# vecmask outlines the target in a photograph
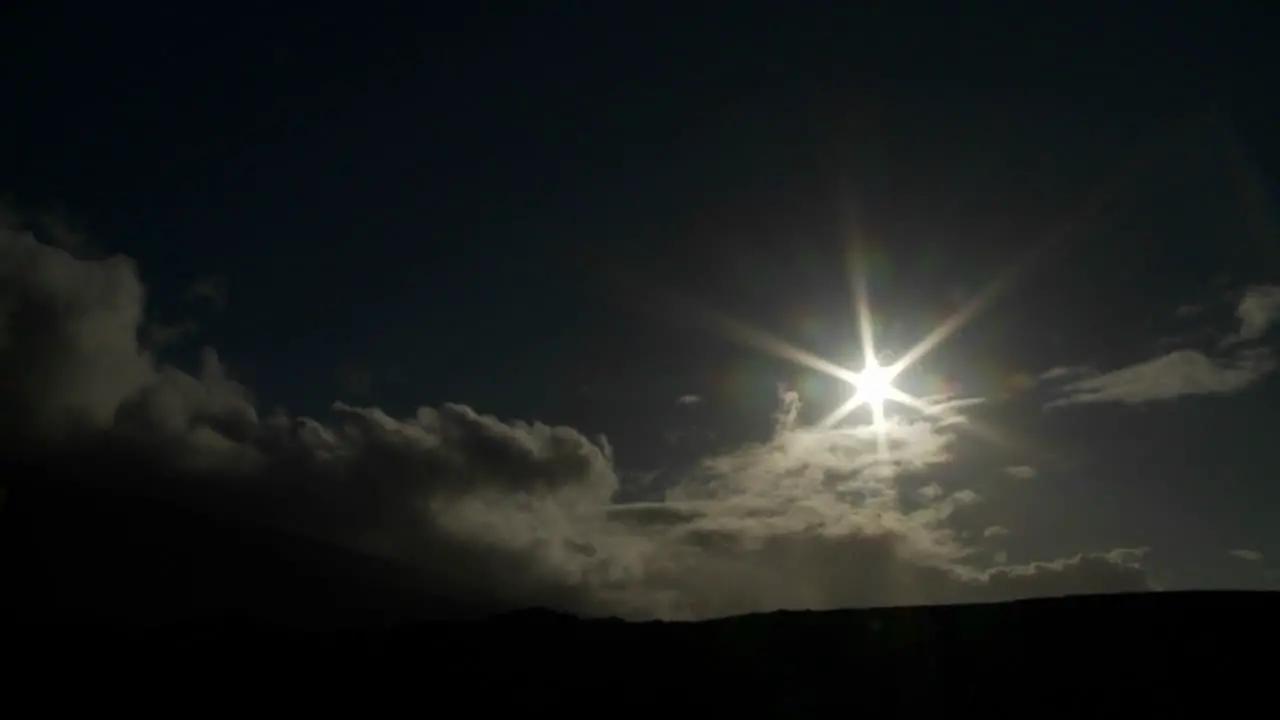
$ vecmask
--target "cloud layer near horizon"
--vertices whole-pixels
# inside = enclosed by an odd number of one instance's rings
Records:
[[[211,348],[195,373],[163,364],[137,339],[146,329],[145,294],[135,263],[122,257],[86,261],[8,226],[0,229],[0,428],[5,443],[71,452],[105,442],[167,468],[183,482],[236,483],[268,497],[288,497],[295,528],[408,561],[437,578],[447,578],[453,596],[493,606],[545,605],[566,611],[640,618],[698,618],[783,608],[818,608],[999,600],[1033,596],[1147,589],[1141,549],[1119,549],[1014,566],[987,563],[1004,532],[968,542],[954,522],[983,501],[970,488],[929,485],[929,492],[905,492],[903,481],[950,461],[965,403],[941,399],[936,414],[909,421],[894,418],[886,429],[891,455],[879,457],[875,434],[865,427],[821,430],[796,426],[800,396],[784,392],[773,437],[703,459],[650,503],[616,504],[621,474],[608,440],[542,422],[499,419],[458,403],[421,408],[410,418],[393,418],[377,408],[335,403],[327,419],[258,414],[248,390],[229,377]]]

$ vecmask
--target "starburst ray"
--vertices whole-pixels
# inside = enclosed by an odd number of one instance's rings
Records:
[[[894,376],[922,358],[978,315],[1052,250],[1071,238],[1082,225],[1091,220],[1114,201],[1121,191],[1133,180],[1136,173],[1146,165],[1151,148],[1139,148],[1109,181],[1096,184],[1080,206],[1060,223],[1053,226],[1019,258],[1012,261],[976,295],[927,335],[893,364]]]
[[[875,348],[873,326],[873,316],[868,293],[866,275],[863,269],[863,263],[861,238],[860,234],[855,237],[846,254],[849,274],[852,280],[854,307],[864,359],[864,367],[878,366],[878,356]]]
[[[848,382],[856,382],[857,373],[792,344],[778,337],[723,314],[701,307],[686,303],[686,309],[700,313],[704,321],[722,331],[725,336],[773,355]]]
[[[630,302],[643,305],[646,310],[653,310],[655,306],[667,309],[674,317],[714,330],[724,338],[847,382],[855,382],[856,372],[793,344],[775,335],[751,325],[683,294],[645,282],[635,272],[611,266],[606,266],[621,286],[627,290],[623,298]],[[646,302],[636,303],[643,298]]]

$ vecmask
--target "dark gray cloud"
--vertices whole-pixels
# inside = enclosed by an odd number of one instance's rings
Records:
[[[249,390],[228,376],[214,349],[206,349],[195,372],[160,364],[137,339],[145,325],[144,292],[135,264],[123,257],[85,261],[11,229],[0,231],[0,390],[6,439],[37,438],[50,445],[102,438],[136,458],[161,464],[185,482],[238,483],[295,528],[412,562],[464,598],[497,605],[541,604],[575,612],[643,617],[693,618],[762,610],[990,600],[1078,592],[1133,590],[1148,587],[1140,550],[1112,550],[1015,566],[989,566],[993,548],[969,545],[953,524],[984,501],[972,489],[934,483],[926,493],[900,493],[897,480],[950,463],[969,399],[938,399],[935,413],[911,421],[892,416],[883,428],[884,444],[869,426],[820,430],[799,425],[800,395],[782,388],[773,438],[703,458],[682,474],[658,501],[626,507],[614,502],[622,483],[614,453],[607,440],[554,424],[497,418],[462,404],[420,408],[408,418],[338,402],[321,418],[259,413]]]

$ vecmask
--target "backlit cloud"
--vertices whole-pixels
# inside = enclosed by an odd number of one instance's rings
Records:
[[[1237,307],[1236,313],[1240,323],[1240,330],[1228,341],[1236,342],[1260,339],[1280,320],[1280,286],[1253,286],[1246,289]]]
[[[1167,400],[1190,395],[1223,395],[1237,393],[1251,386],[1276,369],[1276,355],[1270,347],[1235,348],[1230,354],[1210,355],[1198,349],[1182,348],[1127,366],[1100,373],[1085,374],[1078,369],[1060,367],[1046,372],[1040,377],[1045,380],[1062,380],[1083,375],[1058,387],[1059,397],[1047,403],[1047,407],[1094,403],[1136,404]],[[1280,315],[1280,286],[1252,286],[1244,291],[1235,312],[1240,323],[1239,330],[1220,344],[1224,349],[1242,342],[1260,339]]]
[[[1054,380],[1084,375],[1092,375],[1097,373],[1091,368],[1084,366],[1056,366],[1042,373],[1039,377],[1040,380]]]
[[[625,476],[609,440],[550,422],[499,418],[460,403],[420,408],[405,417],[337,401],[322,418],[259,413],[251,391],[233,379],[212,348],[191,372],[161,362],[137,340],[146,323],[143,288],[134,263],[124,257],[84,261],[11,228],[0,233],[0,396],[3,438],[13,447],[61,452],[107,447],[122,449],[101,472],[125,478],[132,462],[161,465],[182,482],[227,483],[250,489],[264,514],[297,530],[402,559],[438,579],[453,596],[489,606],[546,605],[568,611],[634,617],[695,618],[762,610],[996,600],[1051,594],[1147,589],[1141,550],[1108,550],[1018,565],[992,567],[956,526],[986,506],[986,498],[955,481],[930,480],[926,491],[909,490],[954,461],[970,397],[932,401],[938,412],[889,418],[880,432],[859,424],[819,430],[801,423],[801,394],[781,387],[772,436],[701,459],[675,479],[656,502],[618,504]]]
[[[1049,402],[1046,407],[1091,403],[1115,403],[1134,404],[1171,399],[1191,395],[1231,394],[1243,390],[1274,370],[1276,361],[1269,351],[1261,350],[1243,352],[1230,359],[1215,359],[1195,350],[1178,350],[1154,359],[1074,382],[1063,387],[1064,396]]]

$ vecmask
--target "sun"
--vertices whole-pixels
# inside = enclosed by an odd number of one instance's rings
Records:
[[[880,365],[873,352],[865,352],[862,371],[846,370],[842,377],[853,386],[854,392],[848,400],[819,423],[820,428],[833,428],[858,407],[866,405],[871,412],[872,420],[871,427],[881,432],[886,426],[885,403],[891,401],[914,407],[921,407],[920,402],[897,388],[893,383],[903,369],[900,361],[889,365]]]
[[[886,420],[884,405],[886,400],[897,399],[903,394],[894,387],[892,383],[897,373],[893,367],[881,366],[874,357],[869,355],[866,359],[863,369],[855,374],[851,381],[855,388],[855,393],[848,403],[836,413],[836,418],[843,416],[859,405],[865,404],[871,412],[872,420],[872,427],[878,431],[883,431]]]
[[[861,400],[874,408],[882,407],[885,400],[894,394],[895,389],[892,384],[893,376],[891,369],[880,365],[872,359],[858,374],[854,383]]]

